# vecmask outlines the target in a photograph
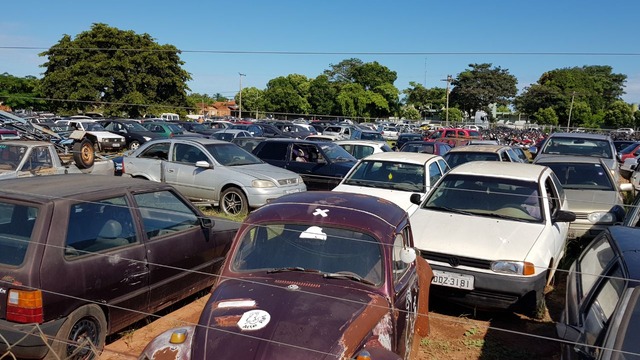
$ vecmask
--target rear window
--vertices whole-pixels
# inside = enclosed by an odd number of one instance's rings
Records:
[[[18,266],[23,263],[28,245],[31,240],[33,228],[38,214],[38,208],[29,206],[0,202],[0,264],[14,266]]]

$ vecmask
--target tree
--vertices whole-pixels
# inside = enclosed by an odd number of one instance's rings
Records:
[[[540,125],[551,125],[556,126],[558,123],[558,117],[555,111],[552,107],[547,107],[549,108],[539,109],[531,116],[535,122]]]
[[[489,104],[505,105],[509,104],[510,100],[517,94],[517,81],[516,77],[510,74],[507,69],[502,69],[498,67],[491,68],[492,64],[484,63],[482,64],[469,64],[470,69],[468,69],[459,74],[452,82],[453,88],[450,94],[450,103],[456,106],[462,110],[472,115],[476,111],[489,106]]]
[[[449,122],[459,122],[463,120],[463,113],[460,109],[456,108],[450,108],[452,107],[448,108],[448,117],[447,116],[447,110],[446,108],[441,110],[439,115],[442,121],[443,120],[448,118]]]
[[[446,89],[437,87],[431,88],[426,88],[421,84],[414,82],[409,82],[411,87],[402,91],[404,92],[406,105],[410,105],[421,111],[422,117],[429,117],[434,111],[442,109],[446,106]]]
[[[351,83],[355,82],[355,71],[359,66],[363,65],[363,61],[359,59],[355,58],[346,59],[337,64],[330,64],[331,68],[324,71],[324,75],[326,75],[329,79],[329,81],[339,83]]]
[[[604,122],[605,126],[612,128],[633,127],[633,113],[631,108],[626,102],[619,100],[621,101],[616,101],[605,111]]]
[[[258,111],[266,111],[265,102],[265,97],[263,91],[255,87],[248,87],[242,89],[242,111],[253,114],[257,114]]]
[[[39,80],[33,76],[27,76],[23,78],[16,77],[7,73],[0,74],[0,102],[14,109],[23,109],[42,110],[45,106],[45,102],[40,99],[40,95],[38,91],[39,84]]]
[[[267,83],[267,87],[264,91],[265,102],[270,112],[289,114],[309,114],[310,106],[307,100],[309,90],[310,82],[306,76],[298,74],[291,74],[285,77],[278,77],[271,80]]]
[[[57,110],[91,110],[101,107],[106,115],[120,115],[124,113],[134,118],[147,111],[141,104],[156,104],[169,110],[181,109],[187,105],[187,81],[191,79],[190,75],[180,67],[185,63],[179,58],[180,51],[173,45],[158,45],[149,34],[138,35],[132,31],[124,31],[99,23],[92,25],[91,30],[80,33],[73,39],[67,34],[48,50],[40,54],[48,59],[42,66],[46,69],[41,84],[41,91],[45,96],[59,100],[52,103]]]
[[[309,87],[309,95],[308,100],[312,113],[322,115],[326,115],[335,114],[337,111],[336,97],[338,92],[338,86],[330,82],[328,75],[320,75],[311,81]]]
[[[412,105],[404,105],[401,109],[400,113],[400,117],[404,119],[408,119],[417,120],[421,118],[421,115],[419,111]]]

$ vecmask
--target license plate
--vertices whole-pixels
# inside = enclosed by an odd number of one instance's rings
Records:
[[[118,143],[113,143],[113,147],[116,148],[116,147],[120,147],[120,144]]]
[[[285,194],[288,194],[300,192],[300,189],[292,189],[288,190],[285,190]]]
[[[437,270],[433,270],[434,276],[432,280],[432,284],[462,289],[470,290],[474,290],[474,277],[470,275],[467,275]]]

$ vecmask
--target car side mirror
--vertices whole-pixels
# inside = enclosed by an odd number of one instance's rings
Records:
[[[402,262],[406,264],[410,264],[414,262],[415,261],[417,257],[417,253],[416,249],[412,248],[406,248],[406,247],[401,250],[400,251],[400,258]]]
[[[196,167],[201,168],[208,169],[213,167],[209,162],[201,160],[202,161],[197,161],[195,164]]]
[[[212,229],[214,226],[214,221],[212,218],[206,217],[200,217],[199,219],[201,227],[207,229]]]
[[[532,155],[537,153],[538,149],[536,146],[530,146],[528,149],[528,150]]]
[[[570,211],[562,210],[558,210],[553,218],[554,223],[555,222],[571,222],[575,221],[576,217],[575,213],[574,213]]]
[[[582,334],[580,330],[573,326],[558,322],[556,325],[556,329],[558,338],[565,340],[572,343],[577,343],[580,339]]]
[[[410,202],[417,205],[420,205],[422,201],[422,195],[418,193],[412,193],[410,197]]]

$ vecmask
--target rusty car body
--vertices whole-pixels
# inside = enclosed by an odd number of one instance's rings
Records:
[[[0,190],[0,356],[9,358],[86,359],[96,358],[105,343],[105,337],[153,313],[212,285],[213,276],[221,267],[239,223],[206,217],[185,198],[169,185],[141,180],[82,174],[67,174],[3,180]]]
[[[236,236],[217,282],[197,325],[172,329],[155,338],[141,354],[140,359],[200,359],[219,358],[258,359],[349,359],[367,353],[374,359],[409,359],[412,352],[416,354],[420,341],[428,332],[428,294],[432,273],[428,263],[415,254],[408,213],[389,201],[368,195],[321,191],[285,195],[253,212],[246,218]]]

